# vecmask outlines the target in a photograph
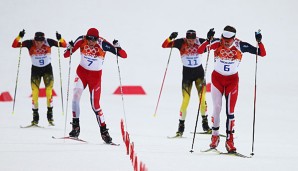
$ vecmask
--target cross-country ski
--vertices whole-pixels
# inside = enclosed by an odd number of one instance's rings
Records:
[[[67,136],[63,137],[58,137],[52,136],[53,139],[58,139],[71,140],[87,143],[91,143],[89,142],[84,140],[77,137],[71,137]],[[103,144],[110,145],[119,146],[121,145],[113,142],[109,143],[105,143]]]
[[[45,127],[37,125],[38,124],[32,124],[24,126],[20,125],[20,128],[45,128]]]
[[[214,153],[220,155],[224,155],[235,156],[245,158],[250,158],[253,156],[249,156],[242,154],[238,152],[229,152],[231,153],[227,152],[222,152],[214,148],[208,148],[210,149],[202,150],[200,151],[203,153],[209,153],[207,152],[212,153]]]

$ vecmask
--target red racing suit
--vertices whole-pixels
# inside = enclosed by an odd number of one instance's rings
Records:
[[[225,95],[226,101],[226,112],[227,118],[226,125],[227,139],[229,139],[229,135],[234,132],[234,109],[237,101],[238,93],[238,87],[239,81],[238,72],[238,68],[242,58],[242,53],[248,52],[252,54],[256,54],[258,50],[258,55],[262,57],[266,56],[266,51],[263,44],[261,42],[258,44],[259,48],[258,49],[248,43],[235,39],[232,45],[228,48],[224,47],[222,42],[220,42],[224,40],[219,39],[211,43],[210,48],[212,50],[214,50],[214,71],[212,72],[211,79],[212,81],[211,92],[213,103],[213,114],[212,119],[213,123],[212,132],[213,135],[219,135],[220,118],[220,114],[222,106],[222,96]],[[206,41],[199,47],[198,52],[202,54],[209,43],[210,42]]]
[[[127,54],[123,49],[119,48],[115,48],[112,44],[108,42],[104,39],[100,37],[96,42],[95,46],[88,45],[88,41],[86,40],[85,36],[79,36],[74,43],[74,46],[71,51],[69,49],[65,51],[64,56],[65,58],[70,57],[71,53],[74,53],[77,49],[80,49],[81,56],[81,60],[76,72],[77,75],[74,81],[75,85],[74,90],[72,102],[72,108],[73,118],[80,118],[80,107],[79,103],[83,91],[88,84],[90,95],[90,99],[92,108],[96,115],[99,126],[105,126],[105,122],[103,114],[100,105],[101,87],[101,83],[102,69],[106,53],[108,51],[116,55],[116,54],[122,58],[127,58]]]

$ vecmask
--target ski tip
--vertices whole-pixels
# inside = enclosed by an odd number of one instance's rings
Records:
[[[107,145],[120,146],[120,144],[117,144],[113,142],[109,143],[106,143]]]

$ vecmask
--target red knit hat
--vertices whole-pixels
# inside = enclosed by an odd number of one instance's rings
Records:
[[[87,35],[85,36],[92,36],[96,38],[99,38],[99,31],[95,28],[91,28],[87,31]]]

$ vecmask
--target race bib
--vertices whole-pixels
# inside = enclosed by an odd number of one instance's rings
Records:
[[[47,55],[32,55],[31,57],[32,65],[38,67],[43,67],[51,63],[51,58],[50,54],[45,54]]]
[[[200,57],[198,56],[184,56],[181,58],[183,65],[183,66],[193,68],[200,66],[202,62],[201,61]]]

